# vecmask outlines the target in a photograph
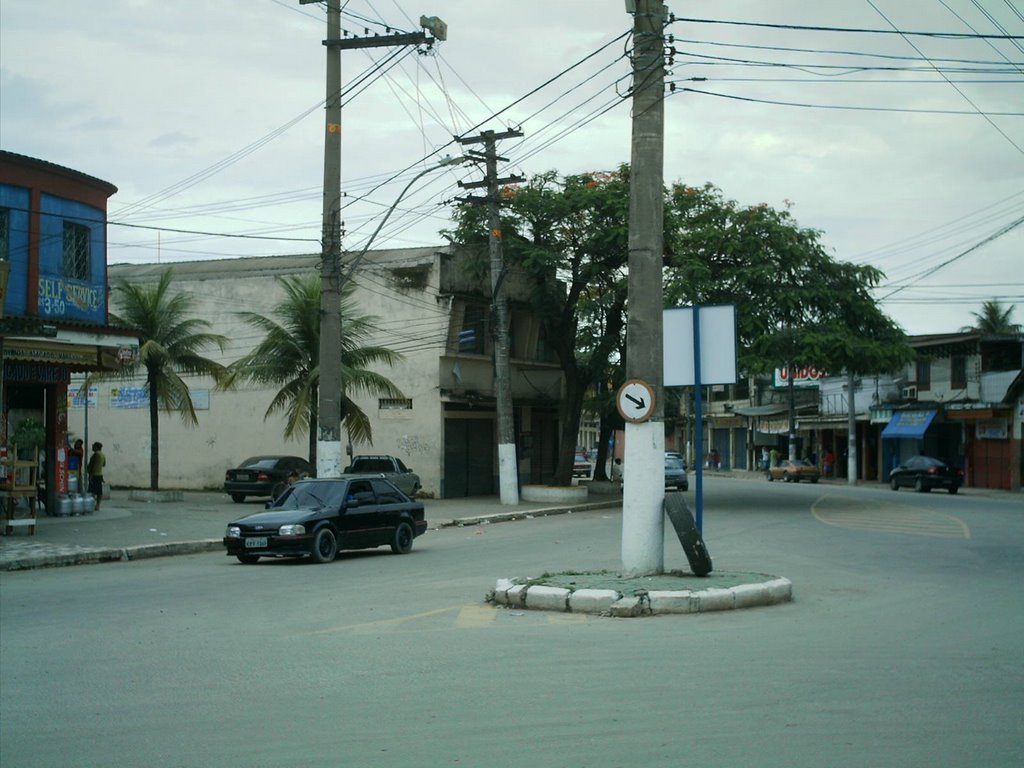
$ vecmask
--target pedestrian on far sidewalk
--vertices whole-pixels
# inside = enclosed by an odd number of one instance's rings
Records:
[[[95,512],[100,510],[103,493],[103,478],[106,460],[102,450],[102,443],[98,442],[94,442],[92,446],[92,454],[89,459],[87,467],[88,479],[88,492],[96,498]]]

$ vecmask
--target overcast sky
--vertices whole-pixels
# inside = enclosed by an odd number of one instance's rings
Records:
[[[888,276],[879,296],[886,311],[911,334],[957,331],[989,297],[1015,306],[1015,321],[1024,321],[1024,7],[1019,0],[724,0],[714,3],[669,3],[676,54],[668,78],[677,88],[666,100],[666,182],[713,183],[739,203],[788,207],[801,226],[819,230],[834,258],[879,266]],[[298,0],[49,0],[0,0],[0,148],[75,168],[119,187],[109,206],[109,262],[143,263],[318,251],[322,190],[325,10],[323,4],[300,5]],[[501,143],[502,173],[605,171],[630,160],[629,31],[633,25],[622,0],[450,0],[416,7],[405,0],[352,0],[344,5],[343,27],[353,35],[417,30],[420,14],[440,16],[448,24],[448,40],[423,53],[387,47],[344,51],[343,177],[346,248],[360,247],[413,175],[461,149],[452,136],[517,127],[525,137]],[[473,180],[481,175],[473,167],[427,174],[402,201],[373,247],[440,245],[458,179]],[[956,38],[879,31],[956,33]],[[799,27],[857,29],[853,33]]]

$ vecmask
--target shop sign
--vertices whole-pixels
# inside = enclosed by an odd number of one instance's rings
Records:
[[[794,387],[818,387],[821,379],[828,376],[827,372],[811,367],[800,367],[792,370],[792,379]],[[788,386],[790,381],[791,373],[789,367],[783,367],[774,371],[774,387],[781,387]]]
[[[63,365],[51,365],[11,360],[4,361],[3,374],[4,380],[8,382],[40,384],[67,384],[70,380],[70,369]]]
[[[5,358],[38,363],[63,364],[77,366],[95,366],[97,362],[96,347],[79,345],[39,342],[7,341],[4,346],[3,353]]]

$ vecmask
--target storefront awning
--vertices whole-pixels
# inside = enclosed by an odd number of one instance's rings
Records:
[[[903,438],[922,439],[935,416],[937,411],[931,411],[900,411],[895,413],[892,419],[885,428],[881,435],[883,439],[898,439]]]
[[[784,404],[773,403],[773,404],[754,406],[739,406],[734,409],[734,413],[738,415],[753,417],[762,417],[771,416],[783,413],[788,410],[788,406]]]

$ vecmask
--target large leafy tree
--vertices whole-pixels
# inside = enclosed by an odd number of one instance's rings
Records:
[[[584,400],[595,385],[607,386],[614,376],[613,366],[623,345],[627,285],[625,277],[628,234],[628,175],[622,172],[577,175],[560,178],[553,171],[537,175],[520,188],[505,190],[502,218],[503,254],[507,269],[515,270],[530,283],[532,309],[543,325],[547,339],[558,360],[565,379],[565,391],[559,410],[559,447],[554,484],[570,484],[573,460]],[[482,271],[487,267],[485,246],[488,236],[486,212],[478,206],[464,205],[457,209],[455,229],[449,233],[455,243],[481,255],[474,265]]]
[[[249,353],[230,365],[229,383],[243,380],[266,386],[279,387],[265,413],[266,418],[277,412],[286,415],[285,437],[290,439],[307,433],[309,462],[316,465],[319,371],[321,284],[320,275],[276,278],[285,295],[268,316],[253,312],[238,313],[248,324],[264,334],[263,340]],[[377,364],[392,365],[402,357],[390,349],[365,343],[373,329],[375,318],[355,313],[352,303],[353,283],[348,282],[342,292],[343,335],[339,342],[341,348],[344,425],[352,442],[372,443],[372,431],[369,418],[348,395],[358,393],[402,398],[402,393],[388,378],[366,367]]]
[[[749,374],[765,372],[779,365],[810,365],[831,371],[874,372],[895,369],[913,357],[901,329],[879,309],[870,292],[884,276],[875,268],[836,261],[826,253],[817,231],[800,227],[788,212],[761,205],[744,207],[727,199],[711,183],[699,188],[676,184],[665,190],[664,283],[666,306],[732,304],[737,307],[740,369]],[[555,483],[568,483],[581,411],[588,389],[594,394],[588,404],[602,416],[601,462],[607,433],[616,418],[608,397],[622,380],[627,295],[629,168],[624,165],[614,172],[582,174],[560,178],[553,172],[538,175],[521,188],[507,193],[501,213],[505,262],[532,280],[534,309],[543,322],[565,375],[566,391],[560,410],[561,441]],[[480,209],[465,205],[457,210],[453,240],[460,245],[486,243],[486,220]]]
[[[976,321],[974,325],[961,328],[961,332],[980,331],[984,333],[997,335],[1002,334],[1007,335],[1021,333],[1021,325],[1013,322],[1014,306],[1009,306],[1004,308],[998,300],[987,300],[982,305],[980,311],[971,313]]]
[[[749,374],[764,373],[782,364],[807,365],[833,372],[873,373],[896,369],[913,357],[901,329],[880,308],[870,292],[885,275],[874,267],[838,261],[827,254],[820,241],[820,231],[800,227],[787,210],[777,210],[766,205],[742,206],[726,198],[710,183],[699,189],[676,183],[671,190],[672,228],[666,227],[666,303],[680,305],[736,304],[739,341],[739,368]]]
[[[227,376],[225,367],[201,354],[209,347],[216,347],[223,351],[228,338],[211,332],[208,321],[192,316],[194,303],[190,296],[172,291],[173,271],[169,269],[162,273],[157,285],[137,284],[122,281],[114,288],[112,321],[140,331],[140,347],[138,361],[124,373],[135,374],[142,370],[145,377],[145,388],[149,399],[150,439],[150,486],[153,491],[159,489],[159,410],[178,414],[186,425],[195,426],[198,420],[189,388],[183,377],[189,375],[208,376],[221,385]]]

